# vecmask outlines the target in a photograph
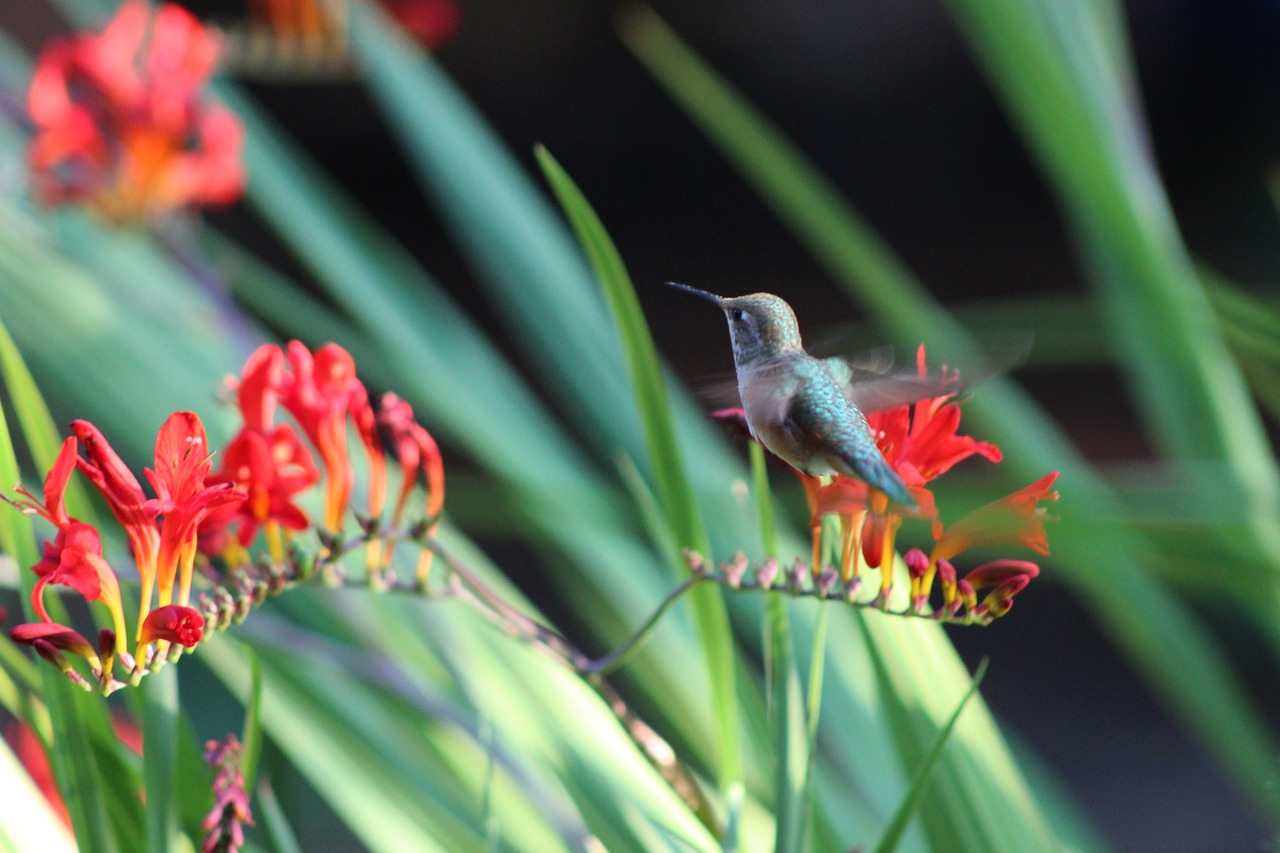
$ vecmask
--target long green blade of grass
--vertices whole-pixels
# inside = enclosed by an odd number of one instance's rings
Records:
[[[537,149],[539,163],[577,235],[603,287],[623,346],[649,448],[650,463],[670,528],[676,532],[681,544],[707,554],[710,546],[694,494],[690,488],[655,347],[624,264],[602,223],[570,177],[544,148]],[[720,590],[704,584],[691,593],[712,684],[718,735],[719,779],[722,792],[741,781],[742,772],[738,734],[736,690],[734,684],[734,643]]]
[[[938,732],[934,742],[913,776],[910,791],[888,826],[875,849],[875,853],[894,853],[901,842],[907,827],[917,812],[933,779],[933,774],[954,728],[965,707],[977,691],[986,670],[985,659],[973,676],[973,683],[961,699],[952,715]]]
[[[106,721],[100,697],[87,695],[71,685],[62,673],[47,665],[40,665],[42,696],[48,705],[54,733],[50,759],[68,810],[80,849],[89,853],[112,853],[122,849],[113,827],[106,793],[111,782],[99,770],[94,739]],[[34,565],[38,560],[35,538],[28,517],[0,506],[0,547],[22,567]],[[0,483],[17,483],[21,478],[6,414],[0,408]],[[5,382],[17,377],[20,390],[25,369],[6,332],[0,338],[0,348],[6,350],[0,364],[6,371]],[[34,574],[23,570],[24,615],[28,621],[37,617],[29,601]],[[28,419],[34,422],[38,417],[28,412]]]

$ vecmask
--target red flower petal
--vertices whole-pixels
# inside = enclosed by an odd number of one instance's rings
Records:
[[[58,649],[70,652],[87,660],[96,668],[101,666],[95,649],[82,635],[70,628],[56,623],[46,622],[21,624],[10,630],[10,638],[19,644],[32,645],[38,641],[42,641]]]

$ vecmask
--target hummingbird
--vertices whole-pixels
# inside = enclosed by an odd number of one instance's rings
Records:
[[[916,508],[907,487],[879,449],[864,412],[879,411],[932,396],[959,385],[954,379],[860,370],[844,358],[815,358],[804,349],[795,312],[785,300],[767,292],[728,298],[675,282],[667,284],[718,304],[728,321],[736,370],[738,390],[751,435],[775,455],[809,476],[842,474],[859,478],[907,508]]]

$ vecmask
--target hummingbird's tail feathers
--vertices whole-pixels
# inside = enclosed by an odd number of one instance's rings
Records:
[[[893,502],[913,511],[918,508],[905,483],[883,456],[877,452],[857,460],[857,465],[845,472],[861,478],[871,486],[885,493]]]

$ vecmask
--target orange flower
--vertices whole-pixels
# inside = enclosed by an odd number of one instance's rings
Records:
[[[1043,555],[1049,554],[1044,524],[1046,513],[1038,504],[1043,500],[1057,500],[1059,494],[1047,491],[1058,476],[1058,472],[1052,472],[1014,493],[973,511],[945,529],[937,539],[931,553],[931,560],[948,559],[975,546],[986,544],[1021,544]]]
[[[114,221],[149,219],[188,205],[220,205],[234,202],[243,191],[244,176],[240,158],[242,128],[235,116],[223,107],[202,102],[200,95],[215,67],[218,42],[189,12],[174,4],[162,3],[153,15],[146,0],[128,0],[101,34],[83,34],[51,42],[40,55],[28,95],[28,110],[36,130],[28,153],[36,196],[47,204],[78,202]]]
[[[911,512],[892,502],[862,481],[840,475],[818,489],[811,503],[812,523],[817,530],[822,515],[834,513],[842,519],[841,576],[846,581],[858,577],[858,552],[869,567],[883,567],[891,563],[898,529],[907,516],[932,520],[936,535],[940,530],[935,497],[926,485],[961,461],[977,454],[997,463],[1003,458],[997,446],[958,434],[961,412],[952,391],[940,396],[868,414],[868,421],[882,454],[907,487],[917,508]],[[924,346],[917,350],[917,369],[920,376],[928,375]],[[887,600],[893,575],[887,570],[882,571],[882,600]],[[944,385],[956,375],[943,369]]]

